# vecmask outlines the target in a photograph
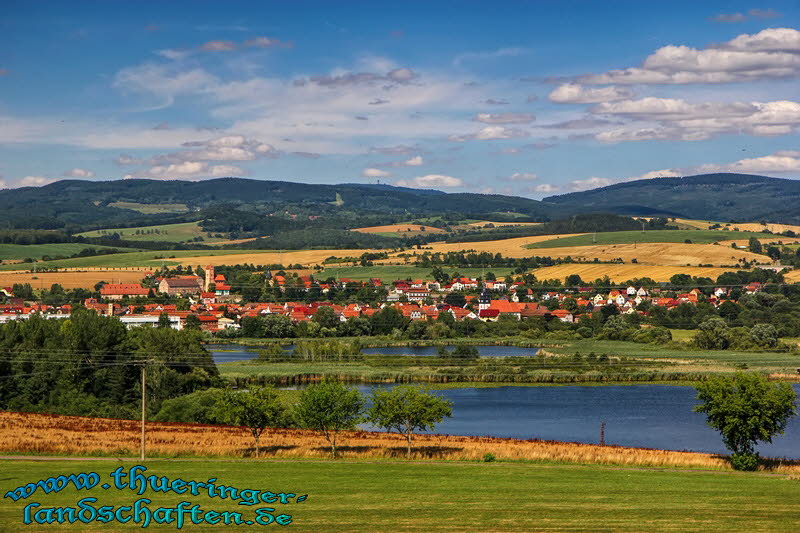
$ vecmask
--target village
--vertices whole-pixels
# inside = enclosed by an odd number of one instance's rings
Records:
[[[447,283],[425,280],[396,280],[387,284],[377,277],[366,281],[339,279],[334,283],[318,283],[309,275],[290,277],[282,275],[271,276],[271,283],[284,294],[289,286],[307,292],[317,288],[324,298],[313,301],[289,301],[243,302],[241,296],[232,292],[232,287],[223,274],[216,274],[213,266],[207,265],[202,276],[184,275],[168,277],[147,273],[146,278],[155,287],[149,288],[141,284],[103,284],[99,291],[100,298],[87,298],[79,304],[102,315],[118,318],[126,327],[164,325],[167,320],[170,327],[179,331],[189,324],[212,334],[227,330],[239,330],[243,318],[276,315],[288,316],[294,324],[310,321],[321,307],[331,307],[336,317],[343,323],[352,318],[369,317],[387,307],[393,307],[411,321],[437,320],[442,313],[449,313],[454,321],[475,320],[490,322],[506,319],[520,320],[535,317],[559,320],[566,323],[578,323],[586,316],[603,308],[614,307],[613,314],[646,316],[653,306],[670,310],[684,304],[694,305],[703,301],[717,308],[727,301],[735,302],[732,287],[694,288],[684,293],[669,287],[641,287],[632,286],[613,288],[578,287],[555,290],[534,290],[521,281],[491,281],[458,276]],[[52,305],[16,297],[10,287],[0,288],[0,324],[37,315],[52,319],[69,318],[75,304]],[[323,300],[332,289],[362,288],[383,289],[384,299],[376,303],[353,302],[341,304]],[[761,282],[751,282],[737,290],[737,294],[753,294],[762,290]],[[178,303],[158,303],[152,301],[156,295],[164,295],[178,299]]]

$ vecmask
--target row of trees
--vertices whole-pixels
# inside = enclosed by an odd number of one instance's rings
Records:
[[[413,437],[416,432],[431,430],[446,417],[452,416],[451,402],[420,388],[411,386],[400,386],[390,389],[373,389],[369,399],[355,389],[347,387],[337,382],[324,382],[304,388],[296,405],[289,407],[281,400],[277,391],[271,387],[257,387],[244,391],[225,390],[216,396],[216,400],[209,410],[212,418],[216,421],[244,427],[252,435],[258,457],[261,437],[267,428],[297,426],[321,432],[331,446],[332,457],[336,458],[338,439],[341,431],[356,429],[357,425],[366,422],[375,427],[401,433],[406,440],[407,456],[411,458]],[[168,406],[173,413],[174,407]]]

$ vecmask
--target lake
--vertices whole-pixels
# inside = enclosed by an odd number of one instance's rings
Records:
[[[249,360],[257,357],[259,350],[264,347],[233,344],[210,344],[205,347],[210,351],[216,363],[220,363]],[[431,346],[417,346],[413,347],[398,346],[369,348],[362,349],[363,354],[433,356],[437,355],[437,347]],[[481,356],[535,356],[539,348],[526,348],[514,346],[475,345]],[[291,352],[295,346],[292,345],[282,346],[287,351]],[[447,346],[448,350],[452,351],[455,346]]]
[[[459,435],[542,439],[588,443],[599,443],[600,422],[605,420],[605,443],[616,445],[716,453],[727,453],[717,432],[706,425],[704,414],[692,412],[696,394],[693,387],[664,385],[626,385],[622,386],[529,386],[450,389],[433,391],[453,402],[453,417],[436,426],[436,433]],[[761,445],[758,449],[763,456],[800,458],[800,419],[796,418],[789,422],[785,435],[774,438],[772,445]],[[358,386],[362,392],[369,393],[371,386]],[[800,385],[794,385],[795,391],[800,392]]]

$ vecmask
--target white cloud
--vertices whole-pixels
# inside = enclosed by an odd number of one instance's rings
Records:
[[[504,113],[498,114],[480,113],[475,116],[474,121],[490,124],[528,124],[535,121],[535,116],[529,113]]]
[[[709,18],[712,22],[726,23],[736,23],[743,22],[748,19],[744,14],[740,13],[731,13],[729,14],[720,14]]]
[[[64,172],[62,176],[77,178],[91,178],[95,176],[95,173],[89,170],[84,169],[80,168],[74,168]]]
[[[235,50],[236,46],[234,42],[230,41],[220,40],[215,40],[204,43],[201,47],[201,49],[207,51],[230,51]]]
[[[417,177],[410,180],[398,180],[395,185],[402,186],[420,188],[450,188],[463,187],[465,183],[461,179],[445,175],[433,174]]]
[[[367,168],[362,171],[362,176],[368,178],[383,178],[391,176],[390,172],[385,171],[375,168]]]
[[[244,170],[238,167],[229,165],[210,165],[206,162],[194,161],[184,161],[184,162],[166,165],[156,165],[145,171],[140,171],[132,172],[124,176],[125,179],[138,178],[163,179],[197,179],[215,177],[245,175],[247,174]]]
[[[645,140],[676,140],[692,141],[708,139],[721,134],[746,133],[757,136],[785,135],[793,132],[800,124],[800,103],[786,100],[769,102],[699,103],[689,103],[684,100],[649,97],[641,99],[599,104],[590,110],[595,114],[619,116],[635,120],[627,125],[598,133],[594,138],[606,142],[615,142]]]
[[[47,185],[57,180],[41,176],[30,175],[20,179],[17,183],[17,187],[38,187],[42,186]]]
[[[628,181],[642,180],[647,179],[652,179],[668,177],[679,177],[684,176],[682,172],[676,169],[662,169],[660,170],[650,171],[637,176],[630,177]]]
[[[404,165],[409,166],[421,166],[423,163],[423,159],[421,156],[417,155],[404,162]]]
[[[248,40],[244,42],[244,45],[248,47],[268,48],[275,47],[280,47],[289,48],[293,47],[293,43],[289,42],[282,41],[278,39],[261,36]]]
[[[501,126],[488,126],[473,134],[461,135],[451,135],[447,139],[454,142],[463,142],[471,140],[496,140],[529,137],[530,135],[527,131],[516,128],[508,128]]]
[[[732,163],[719,165],[709,164],[697,167],[697,171],[708,172],[764,173],[785,173],[800,174],[800,151],[787,151],[761,157],[742,159]]]
[[[561,190],[561,187],[553,184],[544,183],[535,186],[533,190],[538,193],[552,193]]]
[[[582,191],[607,186],[613,183],[611,179],[596,177],[591,177],[584,180],[573,180],[568,183],[569,188],[574,191]]]
[[[550,93],[548,97],[553,103],[565,103],[578,104],[608,102],[632,97],[633,93],[631,90],[612,86],[599,88],[588,88],[576,83],[566,83],[559,86]]]
[[[530,173],[526,172],[520,173],[519,172],[511,175],[510,178],[513,181],[531,181],[539,179],[538,175],[534,173]]]
[[[682,45],[670,45],[659,48],[645,59],[641,67],[633,67],[578,77],[578,81],[589,84],[669,84],[726,83],[800,76],[800,31],[790,28],[769,28],[755,34],[743,34],[725,43],[698,49]]]

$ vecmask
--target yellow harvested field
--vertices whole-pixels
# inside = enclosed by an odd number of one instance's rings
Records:
[[[786,282],[791,283],[795,283],[800,282],[800,270],[792,270],[784,273],[784,278]]]
[[[638,243],[636,244],[597,245],[532,250],[528,250],[553,257],[570,257],[583,260],[590,261],[596,258],[600,260],[612,260],[620,258],[627,264],[634,258],[641,264],[660,265],[699,265],[703,264],[720,265],[733,265],[741,259],[763,263],[769,262],[768,257],[742,250],[735,250],[728,246],[708,244],[660,243]]]
[[[562,280],[570,275],[577,274],[585,281],[593,281],[607,276],[614,282],[622,282],[633,279],[647,277],[659,282],[668,281],[674,274],[685,274],[697,277],[708,277],[715,280],[720,274],[734,270],[730,268],[671,266],[636,264],[564,264],[532,270],[532,272],[539,280],[554,279]]]
[[[496,227],[517,226],[532,226],[541,225],[541,222],[507,222],[485,221],[478,221],[467,224],[463,224],[462,226],[483,227],[487,224],[491,224]]]
[[[764,245],[766,245],[779,242],[784,245],[793,244],[800,244],[800,238],[793,238],[776,235],[775,237],[769,238],[763,238],[757,239]],[[748,246],[749,242],[749,239],[737,239],[733,240],[718,241],[720,245],[730,247],[734,242],[738,246]]]
[[[35,274],[25,271],[0,271],[0,286],[4,287],[11,286],[16,283],[30,283],[34,289],[49,288],[54,284],[59,284],[66,289],[82,288],[93,289],[95,284],[101,281],[112,283],[137,283],[141,281],[147,271],[151,272],[152,268],[144,267],[138,268],[133,267],[125,269],[103,268],[89,268],[78,271],[67,271],[40,273]]]
[[[762,224],[757,222],[739,223],[730,223],[714,221],[699,220],[676,218],[674,222],[699,229],[708,229],[710,225],[720,224],[721,228],[715,228],[722,231],[730,231],[734,230],[756,232],[760,232],[767,230],[773,233],[781,233],[787,231],[791,231],[800,234],[800,225],[796,225],[773,223]]]
[[[342,257],[358,257],[365,253],[383,251],[381,250],[357,249],[346,249],[342,250],[324,249],[325,250],[273,251],[256,251],[252,253],[221,255],[184,257],[169,259],[184,265],[216,265],[231,265],[247,263],[247,264],[264,265],[279,263],[286,265],[292,264],[311,265],[321,264],[326,259],[331,256]]]
[[[355,231],[365,233],[409,233],[413,234],[422,233],[446,233],[446,231],[442,229],[430,226],[411,224],[395,224],[391,225],[376,226],[353,229],[352,231]]]
[[[550,250],[544,251],[546,250],[534,250],[525,248],[526,245],[538,242],[580,235],[584,235],[584,233],[577,233],[573,234],[530,236],[499,240],[487,241],[452,243],[434,242],[423,246],[422,250],[436,253],[459,252],[457,251],[473,250],[480,252],[500,253],[504,256],[509,257],[527,257],[537,255],[550,255]]]

